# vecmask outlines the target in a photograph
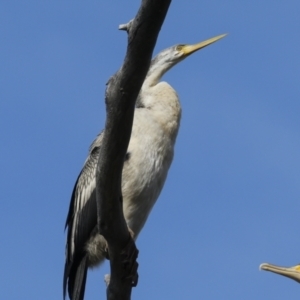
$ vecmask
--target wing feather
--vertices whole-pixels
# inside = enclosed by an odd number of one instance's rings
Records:
[[[95,188],[96,184],[96,171],[99,154],[103,136],[102,132],[97,137],[90,147],[88,157],[85,162],[84,166],[77,179],[72,193],[69,210],[66,221],[65,228],[68,228],[66,248],[66,258],[64,280],[64,291],[65,291],[68,278],[73,269],[76,269],[82,258],[85,254],[85,245],[90,238],[95,232],[95,228],[97,225],[97,215],[96,192]]]

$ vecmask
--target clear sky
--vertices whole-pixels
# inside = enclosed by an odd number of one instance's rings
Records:
[[[283,277],[258,270],[259,263],[268,262],[289,266],[300,262],[300,85],[300,34],[300,1],[213,1],[179,0],[172,3],[157,43],[155,53],[176,43],[195,43],[222,33],[230,33],[226,38],[192,55],[169,71],[164,78],[175,88],[180,96],[183,112],[174,161],[164,189],[137,242],[139,250],[139,286],[133,290],[133,299],[151,300],[156,299],[296,299],[300,292],[300,285]],[[126,49],[127,35],[117,30],[119,24],[125,23],[135,16],[141,1],[32,1],[11,1],[0,2],[0,174],[1,190],[0,213],[0,282],[1,298],[6,300],[25,299],[61,299],[65,241],[64,226],[73,185],[86,157],[88,147],[105,122],[104,90],[106,81],[121,66]],[[107,262],[102,268],[89,272],[85,299],[105,299],[104,274],[108,273]]]

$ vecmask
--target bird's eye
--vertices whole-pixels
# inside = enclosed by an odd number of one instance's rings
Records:
[[[177,51],[181,51],[183,47],[183,45],[177,45],[176,48]]]

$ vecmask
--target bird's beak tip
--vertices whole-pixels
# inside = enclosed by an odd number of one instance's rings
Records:
[[[182,50],[185,56],[187,56],[209,45],[225,37],[229,33],[225,33],[206,40],[196,44],[192,45],[185,45]]]
[[[265,268],[267,264],[265,263],[263,263],[259,265],[259,270],[262,271],[260,270],[265,270]]]

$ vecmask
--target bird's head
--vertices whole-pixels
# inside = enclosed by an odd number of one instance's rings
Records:
[[[153,82],[151,85],[157,83],[159,79],[163,76],[163,74],[176,64],[193,53],[217,41],[226,36],[226,34],[222,34],[193,45],[183,44],[176,45],[166,49],[160,52],[152,61],[148,72],[147,77],[151,77],[153,74]]]

